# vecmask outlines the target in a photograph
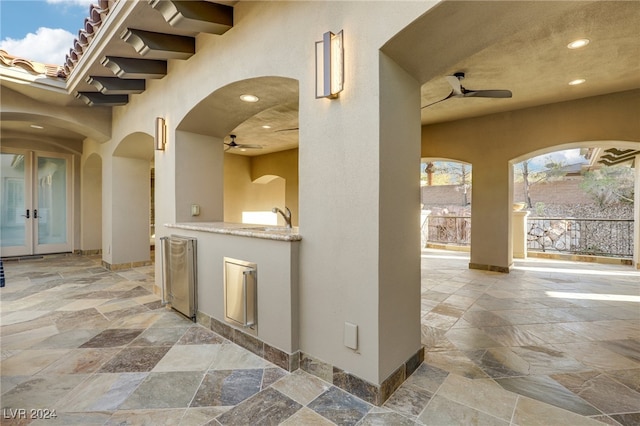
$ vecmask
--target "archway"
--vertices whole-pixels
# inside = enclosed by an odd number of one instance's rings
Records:
[[[449,159],[433,158],[423,158],[421,169],[421,188],[420,192],[422,209],[421,219],[422,247],[438,247],[445,246],[450,249],[468,251],[471,243],[472,186],[472,164]]]
[[[639,93],[629,84],[625,89],[609,89],[587,95],[525,105],[527,88],[514,93],[514,102],[504,106],[499,100],[453,99],[442,102],[435,107],[422,109],[422,157],[459,158],[474,165],[474,233],[469,268],[508,272],[512,266],[513,173],[511,160],[525,153],[571,142],[609,138],[630,141],[638,141],[637,110]],[[549,31],[548,23],[554,20],[558,28],[573,31],[582,25],[571,25],[573,13],[568,9],[583,7],[577,3],[556,4],[552,9],[543,10],[529,1],[530,11],[517,10],[526,4],[455,3],[444,2],[406,28],[382,49],[423,85],[423,106],[429,103],[424,91],[436,89],[436,79],[460,71],[483,73],[483,80],[496,89],[512,76],[512,66],[499,67],[492,57],[517,58],[521,53],[499,51],[514,39],[533,40],[525,37],[532,28]],[[489,308],[488,303],[474,305],[479,309],[461,320],[462,313],[471,307],[484,289],[480,286],[461,287],[479,277],[488,277],[483,285],[490,286],[493,275],[472,271],[462,271],[458,262],[454,268],[448,265],[429,262],[423,272],[422,315],[423,325],[428,321],[432,326],[427,332],[423,327],[423,343],[434,352],[427,355],[432,365],[444,365],[449,372],[458,367],[471,377],[472,371],[485,360],[474,359],[460,367],[462,351],[476,348],[469,343],[480,343],[481,348],[475,354],[486,354],[484,348],[493,344],[482,332],[470,331],[472,327],[511,325],[483,310]],[[550,85],[538,71],[544,68],[537,64],[522,66],[538,74],[524,80],[527,86]],[[506,284],[487,300],[499,307],[509,290]],[[505,21],[490,15],[483,19],[477,14],[491,14],[491,7],[500,8],[499,13],[515,14]],[[443,81],[441,97],[429,92],[434,101],[445,98],[452,89]],[[605,32],[607,27],[596,18],[592,27]],[[505,275],[497,278],[500,287],[512,278]],[[441,46],[453,39],[458,40],[441,53]],[[440,355],[446,350],[452,350],[451,357]],[[512,26],[508,32],[498,21]],[[527,304],[514,297],[514,305]],[[604,3],[598,3],[592,8],[605,8]],[[516,346],[521,343],[509,343],[505,346]],[[429,64],[424,64],[424,58],[429,58]],[[515,108],[516,102],[524,102]]]
[[[266,175],[254,180],[250,180],[249,170],[242,157],[227,155],[225,159],[225,193],[224,197],[225,213],[225,221],[230,222],[271,225],[277,225],[278,218],[272,211],[273,206],[285,206],[285,193],[286,181],[281,177],[273,175]]]
[[[175,169],[175,213],[170,217],[165,210],[166,222],[213,221],[242,221],[241,211],[254,209],[255,192],[252,196],[251,182],[257,178],[255,169],[272,168],[277,170],[269,173],[285,177],[287,181],[287,195],[292,187],[296,196],[287,196],[286,203],[295,202],[291,209],[297,211],[297,171],[298,82],[292,78],[270,76],[253,78],[231,83],[216,90],[198,104],[176,125],[174,143],[169,147],[181,160],[172,165]],[[237,149],[231,146],[230,134],[236,135],[238,144],[246,144],[260,149]],[[263,201],[272,207],[281,203],[284,208],[284,197],[278,196]],[[158,202],[162,205],[172,206],[165,194],[157,194]],[[200,206],[200,214],[194,217],[187,208],[194,204]],[[243,101],[240,95],[253,94],[258,100],[254,102]],[[275,122],[286,126],[286,130],[275,126]]]
[[[630,263],[637,258],[638,222],[637,205],[640,199],[633,186],[638,186],[638,157],[640,153],[640,143],[627,141],[603,140],[598,141],[573,142],[544,148],[514,159],[514,201],[519,201],[527,212],[523,218],[525,222],[522,256],[546,257],[611,263],[617,259],[621,263]]]
[[[109,162],[111,181],[105,185],[106,191],[103,198],[103,205],[107,210],[106,217],[110,219],[104,226],[107,236],[107,241],[103,241],[103,259],[107,266],[113,269],[125,268],[150,262],[150,187],[152,163],[154,155],[154,147],[153,136],[139,132],[128,135],[115,148]]]

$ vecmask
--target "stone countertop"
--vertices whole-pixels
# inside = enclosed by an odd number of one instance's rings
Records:
[[[242,224],[237,223],[217,222],[190,222],[186,223],[165,224],[166,228],[181,229],[221,234],[233,235],[246,237],[266,239],[282,241],[299,241],[302,239],[298,227],[288,228],[282,226]]]

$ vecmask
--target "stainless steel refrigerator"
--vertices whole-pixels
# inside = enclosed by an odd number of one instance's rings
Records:
[[[197,310],[197,255],[196,257],[197,240],[194,238],[172,235],[173,236],[161,238],[163,282],[162,294],[163,304],[169,303],[173,309],[181,313],[195,322]]]

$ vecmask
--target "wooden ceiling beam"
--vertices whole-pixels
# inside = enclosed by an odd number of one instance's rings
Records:
[[[121,94],[138,94],[143,92],[146,87],[146,81],[143,79],[122,79],[117,77],[89,76],[86,81],[96,87],[102,94],[110,94],[114,95]]]
[[[168,23],[175,28],[191,31],[202,32],[221,35],[233,27],[233,7],[206,1],[153,0],[148,1],[154,9],[160,12]]]

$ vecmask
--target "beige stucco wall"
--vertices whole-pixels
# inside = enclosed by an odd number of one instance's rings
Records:
[[[640,148],[640,122],[637,118],[637,106],[640,102],[640,90],[636,90],[582,99],[453,122],[422,127],[422,156],[454,159],[471,163],[473,168],[474,195],[472,212],[473,230],[471,252],[471,263],[478,266],[509,268],[512,262],[511,231],[512,179],[512,164],[527,157],[555,150],[575,147],[606,146]]]
[[[409,119],[395,115],[393,120],[380,124],[381,109],[404,111],[407,100],[393,94],[396,84],[385,80],[380,84],[380,46],[434,3],[411,2],[398,9],[396,2],[337,2],[330,8],[320,2],[239,2],[235,7],[235,27],[223,36],[197,35],[197,54],[185,61],[170,61],[167,75],[161,80],[149,81],[146,92],[132,97],[126,106],[113,108],[112,138],[104,152],[107,157],[126,136],[136,132],[152,134],[156,115],[166,118],[168,141],[166,149],[155,153],[156,187],[156,237],[171,233],[160,225],[180,220],[184,185],[185,161],[194,160],[194,155],[178,160],[183,135],[176,131],[183,117],[207,95],[233,82],[260,76],[282,76],[298,80],[300,93],[299,186],[299,225],[303,239],[300,249],[300,350],[378,384],[419,349],[419,251],[410,249],[418,220],[419,115]],[[337,101],[315,100],[314,43],[328,30],[336,31],[345,30],[345,91]],[[239,123],[212,123],[211,135],[202,135],[201,157],[220,165],[222,136]],[[223,181],[222,169],[209,165],[203,179],[188,178],[193,193],[204,203],[205,194],[215,198],[209,187]],[[418,84],[388,63],[385,71],[391,79],[400,78],[403,94],[408,84],[416,94],[408,103],[418,111]],[[359,349],[354,351],[343,346],[343,328],[346,321],[359,325]],[[406,173],[400,160],[386,166],[390,152],[406,160],[415,155],[415,173]],[[415,153],[395,146],[398,132],[414,138]],[[103,205],[111,205],[115,191],[108,178],[103,180]],[[103,224],[104,235],[114,234],[112,212],[105,206]],[[415,199],[415,209],[398,209],[397,203]],[[115,169],[106,159],[102,166],[108,176]],[[387,147],[383,152],[378,147],[383,136]],[[206,138],[216,149],[204,148]],[[238,57],[251,58],[249,66]],[[380,222],[385,223],[385,231],[379,232]],[[388,98],[382,106],[381,91]]]
[[[297,226],[299,222],[299,191],[298,148],[274,153],[252,157],[250,164],[251,181],[255,181],[268,176],[278,176],[284,180],[284,198],[276,199],[272,200],[277,202],[273,205],[283,209],[284,205],[292,211],[292,225]],[[279,224],[285,224],[280,217],[279,216]]]
[[[266,183],[255,183],[251,177],[251,165],[258,157],[247,157],[238,155],[226,154],[224,162],[224,221],[242,223],[242,211],[270,211],[275,206],[284,206],[285,200],[285,189],[286,183],[283,178],[276,178]]]
[[[299,322],[292,330],[299,330],[299,349],[373,383],[380,383],[420,348],[419,297],[420,284],[418,167],[420,156],[451,158],[474,164],[474,229],[479,229],[472,248],[472,263],[507,268],[511,265],[511,240],[512,162],[524,155],[558,146],[583,145],[585,141],[617,140],[636,145],[640,140],[637,117],[632,115],[639,100],[637,91],[506,113],[422,128],[422,152],[420,152],[419,81],[379,51],[382,44],[435,4],[431,2],[373,2],[333,2],[330,8],[323,2],[238,2],[235,6],[235,27],[223,36],[197,35],[197,52],[190,60],[170,60],[165,78],[148,81],[145,93],[131,96],[128,105],[113,108],[113,124],[109,130],[100,122],[99,143],[85,144],[84,159],[96,153],[102,160],[102,256],[109,264],[142,260],[148,255],[148,176],[150,161],[156,162],[156,237],[172,234],[162,224],[183,221],[231,220],[258,199],[266,205],[279,196],[291,208],[300,227]],[[211,110],[198,106],[211,94],[236,82],[267,76],[288,78],[299,83],[299,150],[261,158],[224,160],[222,137],[240,123],[209,120]],[[345,90],[337,100],[315,99],[314,44],[328,30],[345,32]],[[156,117],[166,118],[168,141],[165,151],[154,151],[151,142]],[[345,321],[359,326],[358,347],[355,351],[342,345]],[[285,179],[258,195],[254,180],[268,173]],[[182,122],[195,110],[203,132],[195,132]],[[202,215],[194,218],[189,212],[190,204],[200,204]],[[160,253],[156,253],[156,276],[160,278]],[[86,218],[90,209],[87,204],[81,211]],[[228,102],[224,108],[244,108]],[[229,181],[236,172],[243,180]],[[26,106],[15,113],[29,113]]]

